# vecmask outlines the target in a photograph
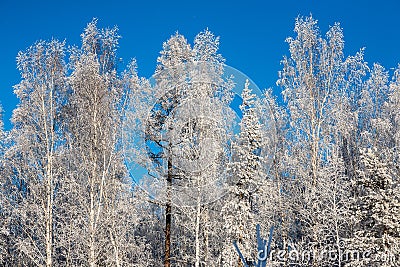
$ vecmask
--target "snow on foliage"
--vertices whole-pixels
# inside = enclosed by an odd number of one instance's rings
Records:
[[[344,56],[344,37],[340,24],[334,24],[323,36],[314,17],[297,17],[293,37],[286,38],[290,54],[283,58],[277,84],[282,91],[283,102],[269,89],[257,98],[248,82],[235,86],[243,88],[241,95],[233,96],[234,80],[224,75],[225,60],[219,52],[220,38],[207,29],[199,33],[191,44],[183,35],[176,33],[165,42],[158,58],[155,73],[151,79],[139,77],[135,59],[121,72],[117,66],[119,36],[117,28],[100,29],[96,18],[88,24],[81,35],[82,46],[69,46],[57,40],[39,41],[17,55],[17,65],[22,79],[13,89],[19,101],[12,118],[13,128],[5,132],[0,121],[0,266],[223,266],[255,266],[251,261],[257,258],[256,225],[265,233],[274,226],[269,266],[397,266],[400,259],[400,188],[399,184],[400,106],[400,66],[392,72],[377,63],[370,66],[365,62],[363,49],[351,56]],[[235,241],[247,262],[243,263],[232,245]],[[240,106],[234,111],[231,106],[239,98]],[[241,121],[235,129],[235,111]]]

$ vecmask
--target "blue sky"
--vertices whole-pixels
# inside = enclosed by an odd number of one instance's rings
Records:
[[[400,1],[351,1],[298,0],[276,1],[207,1],[91,1],[62,0],[52,1],[30,1],[0,0],[0,24],[3,38],[0,43],[0,101],[3,107],[6,128],[10,128],[9,118],[18,101],[13,94],[12,86],[18,83],[20,78],[16,66],[15,58],[18,52],[25,49],[39,39],[66,39],[68,44],[80,44],[80,34],[93,17],[99,18],[99,27],[110,27],[118,25],[121,37],[119,55],[127,63],[132,56],[137,59],[140,76],[150,77],[156,65],[156,59],[164,41],[177,31],[183,34],[191,41],[197,33],[207,27],[222,39],[220,51],[227,60],[227,64],[240,70],[248,76],[261,88],[274,87],[282,56],[288,53],[288,47],[284,41],[286,37],[293,36],[294,19],[299,15],[308,16],[311,12],[318,22],[323,33],[335,22],[340,22],[344,30],[346,55],[353,54],[362,47],[366,47],[366,59],[369,63],[378,62],[382,64],[388,69],[396,67],[400,60],[400,22],[399,17]]]

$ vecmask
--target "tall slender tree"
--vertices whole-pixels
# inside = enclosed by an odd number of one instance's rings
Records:
[[[65,205],[63,209],[67,214],[68,220],[65,226],[63,235],[69,249],[64,252],[69,265],[86,265],[90,266],[109,265],[121,266],[126,262],[133,264],[140,259],[134,251],[137,249],[133,235],[134,228],[137,221],[131,193],[121,152],[118,148],[120,137],[120,131],[122,116],[123,88],[116,71],[116,52],[119,37],[116,28],[110,29],[99,29],[94,19],[86,28],[82,35],[82,48],[72,48],[71,55],[71,75],[69,79],[71,91],[68,104],[64,111],[64,125],[67,148],[65,152],[66,169],[68,180],[68,188],[65,198],[69,204],[68,209]]]
[[[55,200],[58,196],[58,188],[60,171],[58,156],[59,149],[62,144],[61,140],[59,115],[64,102],[67,87],[65,83],[66,67],[64,60],[65,52],[64,43],[55,40],[48,42],[40,41],[24,52],[20,52],[17,59],[18,67],[21,72],[22,80],[15,88],[15,92],[20,101],[17,108],[13,114],[14,127],[11,133],[14,143],[7,153],[12,166],[15,182],[21,200],[18,204],[16,222],[21,233],[17,243],[18,249],[30,259],[30,264],[52,266],[54,262],[56,250],[59,244],[54,244],[55,238],[54,234],[55,218],[60,215],[56,213]]]
[[[222,209],[222,215],[225,219],[224,231],[225,229],[228,239],[224,253],[224,259],[225,265],[235,266],[243,266],[237,253],[233,250],[232,241],[236,241],[243,254],[248,260],[255,259],[256,252],[254,250],[256,242],[255,237],[257,203],[259,191],[261,184],[265,179],[265,175],[262,163],[261,152],[263,148],[263,134],[261,130],[260,120],[257,116],[256,101],[255,96],[249,87],[249,82],[247,79],[241,96],[243,101],[240,107],[243,116],[240,125],[240,132],[237,140],[232,143],[232,163],[228,164],[231,174],[231,180],[228,181],[229,188],[226,203]]]
[[[348,170],[354,170],[356,163],[349,164],[348,156],[353,157],[354,152],[348,150],[354,144],[352,134],[357,128],[357,121],[353,115],[357,116],[358,96],[356,90],[361,91],[364,85],[363,80],[367,69],[362,58],[362,51],[355,56],[345,59],[343,53],[344,45],[343,34],[339,24],[330,27],[324,39],[321,35],[316,20],[311,17],[303,18],[299,17],[296,21],[295,27],[296,37],[287,39],[291,56],[290,58],[285,57],[282,62],[284,68],[279,74],[278,84],[284,89],[282,93],[287,104],[290,126],[287,137],[287,161],[286,174],[293,179],[290,184],[291,206],[294,216],[292,238],[312,245],[313,249],[322,250],[327,240],[331,238],[333,234],[325,232],[325,226],[330,213],[326,213],[326,203],[334,203],[342,208],[346,204],[337,202],[346,198],[341,187],[330,187],[335,184],[344,182],[343,169],[346,165]],[[323,193],[329,188],[335,190],[336,199],[331,199],[328,193]],[[336,174],[333,178],[327,171],[334,170]],[[337,232],[341,232],[346,225],[340,224],[341,228]],[[317,259],[313,258],[313,266],[317,265]],[[345,161],[344,166],[339,157],[343,157]],[[350,99],[353,89],[355,96]]]

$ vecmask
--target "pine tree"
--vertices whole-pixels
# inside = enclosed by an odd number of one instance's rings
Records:
[[[209,262],[210,253],[208,252],[213,245],[209,242],[210,228],[208,204],[216,199],[221,189],[218,184],[223,168],[224,155],[226,151],[228,130],[231,120],[226,118],[230,97],[231,83],[222,77],[223,71],[223,59],[217,52],[220,38],[214,36],[210,31],[206,30],[195,37],[193,50],[182,35],[176,34],[165,43],[158,59],[159,63],[154,76],[155,85],[151,86],[147,81],[130,76],[130,94],[127,139],[139,143],[135,138],[144,136],[144,147],[129,150],[139,157],[134,159],[147,169],[153,180],[151,197],[165,207],[165,247],[164,266],[172,265],[170,258],[173,256],[178,261],[190,262],[197,266],[202,262]],[[174,236],[188,236],[181,240],[173,240]],[[190,255],[195,254],[194,260]],[[144,131],[143,135],[137,131]]]
[[[373,149],[363,149],[360,154],[360,166],[357,174],[357,179],[352,182],[354,193],[352,200],[352,209],[354,213],[353,221],[355,225],[354,228],[354,235],[349,241],[352,250],[358,252],[360,257],[355,259],[351,259],[349,266],[397,266],[397,261],[393,259],[399,255],[400,233],[400,204],[398,194],[398,186],[394,181],[391,173],[386,164],[381,161]]]
[[[249,81],[246,81],[244,89],[241,96],[243,101],[240,107],[243,116],[240,123],[240,132],[237,140],[232,143],[232,163],[228,164],[231,175],[230,181],[228,181],[228,193],[226,203],[222,209],[222,216],[225,220],[224,231],[225,229],[228,238],[223,256],[224,264],[231,266],[242,266],[239,256],[233,248],[232,241],[236,241],[243,254],[248,260],[255,259],[256,252],[254,250],[256,245],[255,234],[255,229],[256,223],[255,218],[257,210],[257,196],[261,182],[265,177],[262,164],[263,160],[260,155],[263,146],[262,141],[263,141],[260,123],[256,111],[256,101],[255,96],[249,87]]]
[[[165,43],[158,59],[159,64],[155,73],[156,85],[156,95],[158,98],[156,103],[150,103],[157,105],[151,110],[151,114],[146,126],[146,141],[152,143],[154,148],[148,151],[151,158],[159,171],[159,175],[164,176],[166,182],[164,203],[165,201],[165,245],[164,266],[167,267],[171,266],[171,259],[173,251],[171,238],[172,232],[173,213],[172,208],[173,187],[174,179],[178,177],[175,172],[172,149],[174,140],[171,137],[170,132],[173,128],[172,124],[167,123],[174,120],[173,113],[183,95],[186,94],[187,87],[185,81],[187,77],[187,68],[190,64],[192,52],[190,46],[182,35],[178,34],[172,37]],[[166,169],[163,169],[163,164]]]

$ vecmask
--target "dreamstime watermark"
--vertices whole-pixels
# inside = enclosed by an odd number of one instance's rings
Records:
[[[332,263],[342,262],[340,263],[361,262],[371,262],[388,263],[393,264],[398,262],[400,256],[389,253],[377,254],[370,250],[362,250],[341,248],[337,249],[328,248],[319,250],[313,249],[304,249],[291,247],[293,248],[288,250],[272,249],[267,258],[266,250],[262,250],[258,251],[257,258],[262,261],[268,260],[269,262],[280,263],[287,263],[303,265],[306,264],[310,264],[314,262]]]
[[[273,226],[270,230],[268,241],[262,238],[260,234],[260,226],[256,225],[257,247],[257,254],[254,260],[245,258],[235,240],[233,245],[244,266],[247,267],[253,266],[260,267],[266,267],[267,263],[280,264],[288,263],[292,265],[304,266],[316,262],[326,265],[353,263],[359,264],[366,263],[388,264],[392,266],[396,264],[400,261],[400,255],[396,255],[390,252],[383,252],[365,249],[351,249],[346,247],[346,243],[344,240],[340,240],[335,244],[330,244],[325,246],[311,242],[307,244],[303,247],[298,244],[289,246],[287,249],[282,249],[272,248]]]

